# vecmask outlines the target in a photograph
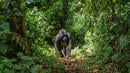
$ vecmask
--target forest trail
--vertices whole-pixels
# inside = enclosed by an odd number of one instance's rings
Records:
[[[77,66],[77,63],[79,63],[83,61],[84,60],[86,59],[84,58],[68,58],[70,59],[63,58],[59,58],[60,63],[63,63],[65,66],[65,72],[68,73],[100,73],[96,71],[87,71],[87,69],[83,68]]]

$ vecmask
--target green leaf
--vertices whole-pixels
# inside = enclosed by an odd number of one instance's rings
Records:
[[[14,69],[22,69],[21,65],[17,65],[17,63],[14,67],[16,68]]]
[[[128,68],[128,73],[130,73],[130,62],[128,62],[124,65]]]
[[[29,65],[29,66],[34,64],[34,60],[33,62],[32,57],[26,56],[22,56],[21,58],[24,62],[24,64]]]
[[[128,73],[130,73],[130,68],[128,68]]]
[[[5,67],[4,73],[14,73],[14,70],[6,68]]]
[[[38,65],[33,65],[35,66],[31,68],[30,72],[33,73],[37,73],[37,71],[38,71],[40,66]]]
[[[9,8],[8,7],[11,2],[11,0],[5,0],[5,8]]]
[[[107,46],[109,47],[104,48],[102,53],[103,53],[105,59],[108,58],[108,57],[112,51],[112,47],[111,46]]]
[[[2,64],[0,64],[0,70],[3,70],[4,69],[4,65]]]
[[[22,57],[23,55],[23,53],[22,52],[18,52],[17,55],[18,57]]]
[[[117,61],[121,58],[121,54],[120,53],[116,53],[118,54],[115,54],[111,57],[113,61]]]
[[[126,37],[127,36],[121,36],[120,39],[119,38],[121,48],[123,48],[127,46],[128,45],[128,41]]]
[[[0,19],[4,19],[6,17],[4,15],[0,15]]]
[[[130,68],[130,62],[127,62],[126,65],[126,67]]]
[[[23,16],[22,12],[18,11],[14,13],[18,16]]]
[[[28,60],[26,61],[32,60],[32,58],[28,56],[22,56],[22,58],[21,56],[22,60]]]
[[[0,53],[5,54],[7,49],[6,45],[2,42],[0,42]]]
[[[8,22],[5,22],[1,24],[0,27],[2,29],[7,32],[9,32],[10,31],[9,24]]]

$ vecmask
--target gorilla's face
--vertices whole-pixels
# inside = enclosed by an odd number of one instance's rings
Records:
[[[59,32],[60,34],[65,35],[67,34],[65,29],[61,29]]]

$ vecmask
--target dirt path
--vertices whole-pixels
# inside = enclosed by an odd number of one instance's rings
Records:
[[[84,68],[79,68],[77,65],[77,63],[82,61],[83,59],[84,58],[71,59],[73,58],[69,59],[63,58],[59,58],[60,63],[63,63],[65,66],[65,72],[68,73],[88,73],[87,70],[83,69]]]

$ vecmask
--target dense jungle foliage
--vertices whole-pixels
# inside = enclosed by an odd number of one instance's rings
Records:
[[[130,73],[130,0],[0,0],[0,73]],[[59,59],[59,55],[55,51],[54,46],[55,38],[60,29],[65,28],[70,33],[72,41],[72,49],[71,54],[69,59]],[[69,65],[70,62],[73,65]]]

